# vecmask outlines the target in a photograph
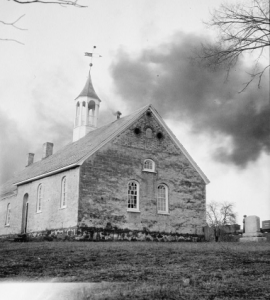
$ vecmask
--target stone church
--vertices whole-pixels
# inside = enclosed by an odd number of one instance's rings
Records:
[[[53,154],[53,144],[48,142],[43,145],[43,159],[34,163],[34,154],[29,153],[26,167],[1,187],[0,214],[0,236],[24,233],[34,236],[44,234],[67,234],[79,238],[86,235],[90,240],[97,237],[119,239],[130,236],[138,237],[148,235],[150,239],[161,234],[171,237],[200,236],[206,219],[206,184],[210,183],[205,175],[165,123],[151,103],[121,118],[119,112],[114,122],[98,128],[98,120],[101,101],[94,89],[89,71],[85,86],[75,101],[74,107],[75,113],[73,135],[73,142],[57,152]]]

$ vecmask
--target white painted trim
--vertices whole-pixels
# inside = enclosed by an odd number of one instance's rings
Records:
[[[73,164],[59,169],[49,172],[33,177],[30,178],[22,181],[13,183],[13,185],[18,185],[16,186],[29,182],[46,177],[54,174],[59,173],[68,169],[70,169],[77,166],[78,168],[79,166],[78,162]]]

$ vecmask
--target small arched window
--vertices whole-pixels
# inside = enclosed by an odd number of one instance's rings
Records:
[[[78,126],[79,125],[79,121],[80,109],[80,104],[81,103],[77,102],[76,109],[76,115],[75,122],[75,126]]]
[[[60,206],[61,208],[65,208],[66,207],[67,199],[67,192],[66,177],[64,177],[62,178],[61,189],[61,201]]]
[[[10,203],[7,204],[6,218],[5,222],[5,226],[9,226],[10,224],[10,216],[11,212]]]
[[[166,185],[162,184],[158,186],[157,195],[157,209],[158,213],[168,213],[168,189]]]
[[[127,210],[130,211],[139,211],[139,183],[136,181],[130,181],[128,184],[128,203]]]
[[[151,128],[147,128],[146,131],[146,137],[148,138],[152,138],[152,129]]]
[[[41,183],[38,187],[37,196],[37,212],[41,212],[42,205],[43,191],[43,186]]]
[[[150,159],[147,159],[144,161],[143,168],[144,171],[153,172],[155,171],[155,163],[154,161]]]

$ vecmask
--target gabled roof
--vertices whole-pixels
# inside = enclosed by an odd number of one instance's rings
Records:
[[[100,101],[101,101],[97,95],[95,91],[92,83],[90,71],[89,72],[88,77],[84,87],[80,94],[79,95],[75,100],[79,98],[80,97],[87,97],[96,99]]]
[[[1,196],[14,193],[17,190],[15,185],[19,185],[28,182],[54,174],[72,168],[79,166],[89,157],[123,131],[138,119],[146,110],[150,109],[175,143],[176,145],[182,152],[204,180],[206,184],[210,182],[205,175],[171,131],[167,126],[161,117],[151,104],[144,107],[125,117],[118,119],[113,122],[90,132],[84,137],[75,142],[69,144],[54,154],[25,168],[25,169],[19,172],[10,180],[3,185],[0,190]]]

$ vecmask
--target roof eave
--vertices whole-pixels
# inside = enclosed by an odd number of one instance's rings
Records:
[[[19,186],[20,185],[33,181],[49,176],[59,173],[72,168],[79,167],[79,164],[77,163],[75,163],[68,166],[52,171],[33,177],[30,178],[25,180],[13,183],[13,185]]]

